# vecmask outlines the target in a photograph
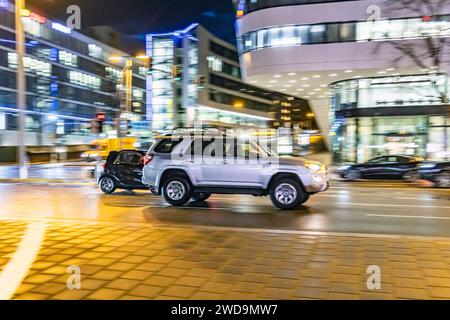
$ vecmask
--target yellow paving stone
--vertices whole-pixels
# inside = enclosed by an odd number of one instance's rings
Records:
[[[118,299],[125,294],[125,291],[114,289],[106,288],[102,288],[87,296],[87,299],[94,300],[114,300]]]
[[[84,299],[92,292],[89,290],[70,290],[66,288],[67,289],[57,294],[50,297],[51,300],[79,300]]]
[[[114,289],[125,290],[129,290],[135,287],[141,283],[140,281],[128,279],[116,279],[106,284],[105,287]]]
[[[106,280],[112,280],[120,278],[123,272],[110,270],[101,270],[91,276],[91,277],[95,279]]]
[[[152,272],[137,270],[131,270],[121,275],[121,278],[135,280],[140,280],[140,281],[144,280],[148,278],[153,274]]]
[[[28,292],[14,297],[14,300],[45,300],[49,298],[49,295],[38,293],[34,293]]]
[[[64,284],[58,283],[54,283],[48,282],[50,283],[45,283],[41,285],[36,286],[32,289],[28,291],[37,293],[41,293],[50,295],[54,295],[62,291],[67,290],[67,286]]]
[[[395,291],[396,293],[397,298],[402,299],[403,299],[426,300],[430,298],[429,293],[428,295],[427,290],[424,289],[410,288],[397,287]]]

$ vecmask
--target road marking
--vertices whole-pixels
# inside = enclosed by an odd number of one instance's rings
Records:
[[[429,208],[446,209],[450,209],[450,206],[435,206],[413,205],[409,204],[407,205],[393,204],[365,203],[355,203],[341,202],[337,202],[336,205],[362,206],[366,206],[385,207],[404,207],[413,208],[411,207],[418,208]]]
[[[420,216],[402,215],[392,215],[374,214],[366,214],[366,216],[377,217],[382,217],[397,218],[416,219],[426,219],[445,220],[450,220],[450,217],[446,217],[424,216]]]
[[[450,241],[450,237],[440,236],[422,236],[389,234],[363,233],[339,232],[315,231],[297,230],[275,229],[250,228],[232,227],[227,227],[200,225],[179,225],[175,226],[166,224],[156,224],[150,225],[147,221],[133,222],[120,220],[116,221],[98,220],[92,221],[92,220],[57,218],[50,218],[42,217],[38,218],[22,217],[0,217],[0,221],[22,221],[26,222],[35,221],[41,223],[44,221],[48,223],[62,223],[71,225],[79,223],[79,224],[92,226],[95,225],[101,225],[110,226],[125,225],[137,227],[146,227],[163,230],[184,230],[188,229],[197,230],[227,231],[234,232],[257,233],[264,233],[281,234],[305,236],[322,236],[345,237],[372,238],[403,239],[419,240],[442,241]]]
[[[7,300],[11,299],[28,273],[39,251],[45,235],[46,226],[45,222],[36,221],[29,224],[26,232],[13,256],[0,274],[0,300]]]

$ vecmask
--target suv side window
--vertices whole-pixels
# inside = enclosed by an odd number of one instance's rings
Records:
[[[223,152],[223,140],[215,138],[204,138],[202,139],[195,139],[191,144],[186,154],[192,157],[196,156],[200,158],[203,157],[219,157],[221,152],[217,152],[218,150]]]
[[[172,153],[173,149],[184,140],[181,138],[166,138],[162,140],[161,140],[156,147],[155,146],[154,152],[159,153]]]

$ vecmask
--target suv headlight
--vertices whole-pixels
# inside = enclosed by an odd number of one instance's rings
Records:
[[[322,169],[322,165],[315,163],[305,163],[305,167],[312,172],[315,173],[321,170]]]
[[[344,165],[340,167],[339,166],[338,171],[345,171],[351,168],[351,165]]]

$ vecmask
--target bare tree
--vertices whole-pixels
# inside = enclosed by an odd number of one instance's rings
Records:
[[[439,24],[441,8],[450,5],[450,0],[385,0],[384,9],[392,12],[399,11],[405,11],[423,19],[424,23],[424,28],[419,28],[420,32],[418,36],[413,39],[406,39],[382,41],[377,44],[375,50],[376,54],[380,50],[382,46],[388,45],[395,49],[399,54],[392,63],[395,65],[407,57],[416,65],[422,69],[429,70],[436,74],[447,73],[443,67],[444,65],[449,63],[449,55],[450,41],[448,24],[443,23]],[[436,79],[431,81],[434,89],[443,103],[449,103],[449,99],[447,90],[442,90]],[[426,27],[428,22],[433,27],[430,32]]]

